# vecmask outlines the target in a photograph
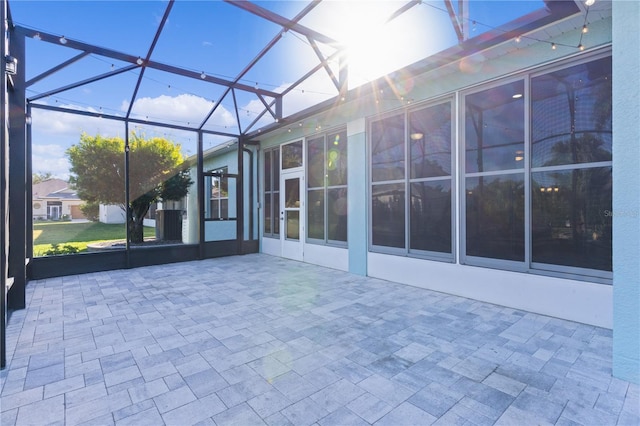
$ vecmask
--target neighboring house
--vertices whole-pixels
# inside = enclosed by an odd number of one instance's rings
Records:
[[[33,220],[59,220],[64,217],[72,219],[84,219],[85,217],[80,208],[83,202],[77,195],[76,190],[70,187],[68,182],[61,179],[51,178],[35,184],[32,186],[33,196]]]

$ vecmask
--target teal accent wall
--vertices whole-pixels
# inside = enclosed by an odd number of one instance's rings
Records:
[[[367,276],[367,255],[368,245],[367,216],[367,170],[366,139],[364,130],[364,118],[354,123],[349,123],[348,128],[348,241],[349,263],[349,272],[363,276]]]
[[[613,267],[614,271],[613,288],[613,376],[640,384],[640,190],[640,120],[640,86],[639,82],[640,70],[640,1],[613,1],[613,195]]]

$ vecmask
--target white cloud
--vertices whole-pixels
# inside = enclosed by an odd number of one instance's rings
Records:
[[[124,137],[125,129],[124,122],[33,108],[32,113],[32,155],[34,172],[44,173],[49,172],[62,178],[69,177],[69,164],[65,154],[66,149],[78,142],[83,132],[92,135],[99,134],[106,137]],[[137,99],[132,110],[132,117],[148,119],[154,121],[195,127],[199,125],[213,107],[214,103],[201,97],[188,94],[182,94],[175,96],[148,97]],[[192,132],[187,132],[158,127],[134,125],[130,126],[131,131],[143,130],[147,136],[161,136],[182,143],[186,154],[192,156],[195,152],[195,143],[197,136]],[[212,129],[236,126],[234,115],[221,105],[208,121],[207,128]],[[100,112],[93,108],[86,108],[71,104],[58,104],[59,107],[77,111]],[[121,110],[126,112],[128,108],[128,101],[122,101]]]
[[[132,110],[132,117],[142,118],[158,122],[164,121],[168,123],[181,125],[192,127],[198,126],[214,106],[214,102],[201,97],[189,94],[182,94],[175,96],[162,95],[154,98],[148,97],[140,98],[135,101]],[[232,114],[221,105],[209,120],[209,123],[220,126],[230,126],[236,124]],[[123,102],[120,108],[124,111],[128,110],[128,102]]]
[[[56,177],[64,179],[68,178],[70,165],[65,155],[65,149],[62,145],[52,144],[38,145],[34,144],[32,148],[32,155],[33,173],[51,173]]]
[[[67,139],[72,143],[76,142],[82,132],[93,134],[101,134],[107,136],[121,136],[124,130],[124,126],[120,123],[113,120],[109,120],[74,114],[45,110],[34,108],[32,111],[32,121],[33,139],[34,143],[41,143],[51,139]],[[71,105],[58,105],[62,108],[81,111],[99,112],[93,108],[84,108],[69,104]]]

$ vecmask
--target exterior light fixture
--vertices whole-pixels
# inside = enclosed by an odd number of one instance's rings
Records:
[[[205,72],[203,71],[200,76],[201,78],[201,79],[205,80],[207,76]]]
[[[32,123],[32,117],[30,115],[26,115],[25,117],[25,121],[26,125],[31,125]]]
[[[136,61],[137,65],[140,65],[140,67],[143,63],[144,62],[142,58],[140,57],[138,57]]]
[[[59,41],[62,45],[66,45],[67,43],[67,38],[66,40],[65,36],[61,36],[59,39]]]
[[[586,6],[592,6],[595,2],[595,0],[586,0],[585,3]]]
[[[38,40],[38,41],[42,39],[40,33],[38,32],[34,34],[33,37],[34,40]]]
[[[5,57],[5,69],[8,74],[12,75],[16,75],[17,71],[18,63],[18,59],[12,56],[8,55],[6,56]]]

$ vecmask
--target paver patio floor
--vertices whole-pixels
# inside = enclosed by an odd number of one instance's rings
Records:
[[[61,424],[200,425],[370,425],[481,425],[485,424],[632,425],[640,424],[639,386],[611,377],[612,331],[260,254],[256,254],[33,281],[27,287],[27,309],[13,313],[7,328],[9,366],[0,373],[2,425]]]

